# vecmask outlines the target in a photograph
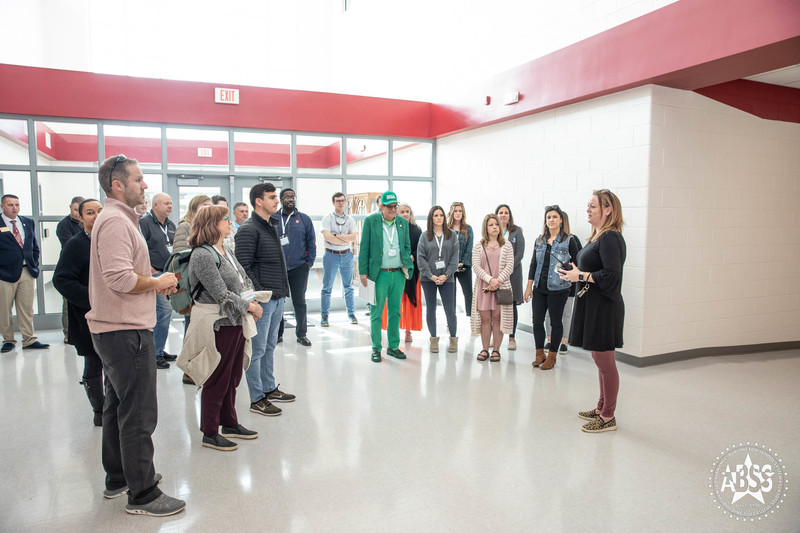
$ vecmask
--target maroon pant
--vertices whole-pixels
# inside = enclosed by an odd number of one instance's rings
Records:
[[[220,425],[227,426],[236,426],[238,421],[235,409],[236,389],[240,382],[243,371],[243,357],[245,341],[241,326],[222,326],[215,334],[215,345],[221,355],[221,359],[216,369],[202,387],[201,402],[201,431],[208,436],[218,434]]]
[[[596,410],[602,417],[609,418],[613,418],[616,406],[618,390],[619,390],[619,377],[615,361],[615,350],[609,351],[592,351],[592,356],[599,370],[600,396]]]

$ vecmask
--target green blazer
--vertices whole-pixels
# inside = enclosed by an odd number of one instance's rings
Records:
[[[370,280],[377,281],[381,268],[383,249],[383,224],[382,213],[378,212],[371,215],[364,219],[362,228],[358,262],[360,276],[366,274]],[[408,220],[396,215],[395,222],[399,239],[401,259],[404,266],[404,272],[407,279],[413,274],[413,263],[411,259],[411,251]]]

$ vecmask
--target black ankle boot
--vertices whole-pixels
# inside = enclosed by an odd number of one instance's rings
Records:
[[[96,376],[98,377],[86,378],[80,382],[84,387],[89,400],[94,412],[93,422],[95,426],[102,426],[102,419],[103,407],[105,398],[104,395],[103,380],[102,376]]]

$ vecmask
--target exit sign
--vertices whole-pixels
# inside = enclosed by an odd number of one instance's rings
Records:
[[[230,104],[239,105],[239,89],[215,88],[215,103]]]
[[[202,157],[211,158],[212,156],[212,149],[210,148],[206,148],[198,147],[197,151],[198,153],[198,157]]]

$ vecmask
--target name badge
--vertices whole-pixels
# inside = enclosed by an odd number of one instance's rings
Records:
[[[2,226],[4,227],[0,227],[0,232],[9,232],[10,230],[11,229],[6,226]]]
[[[397,250],[395,249],[389,249],[388,254],[389,257],[395,257],[397,254]]]
[[[248,290],[244,291],[241,294],[241,298],[245,299],[247,301],[251,301],[255,299],[255,292],[252,288]]]
[[[435,262],[435,268],[440,269],[446,268],[445,267],[445,262],[442,260],[440,260]]]
[[[280,239],[280,244],[284,246],[289,244],[289,239],[288,235],[282,235]]]
[[[166,246],[168,253],[172,254],[173,252],[173,247],[172,245],[168,245]]]

